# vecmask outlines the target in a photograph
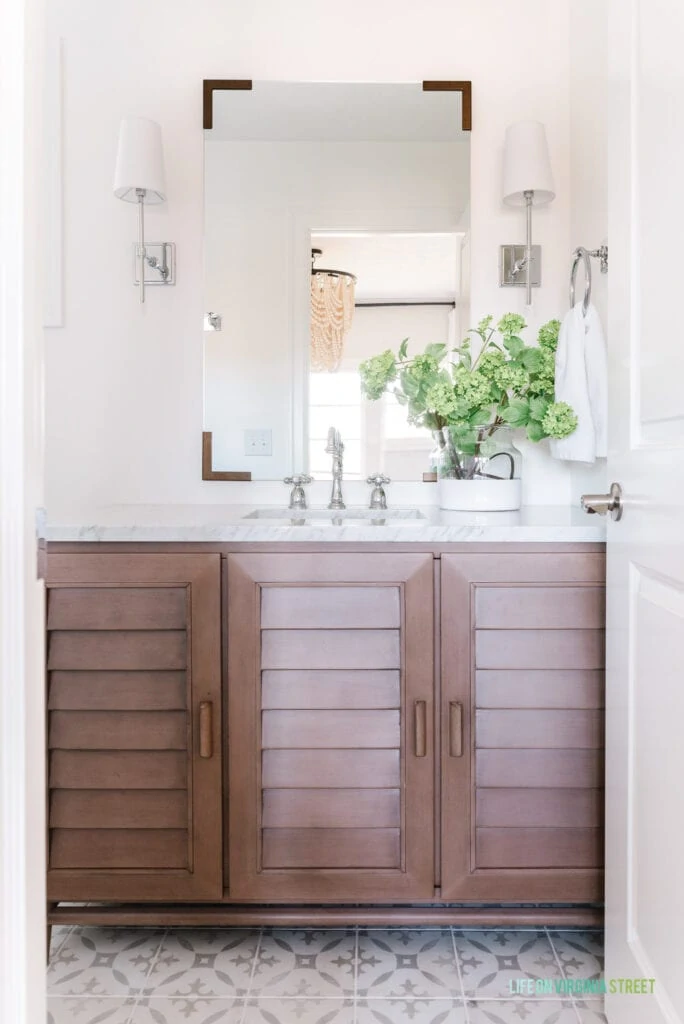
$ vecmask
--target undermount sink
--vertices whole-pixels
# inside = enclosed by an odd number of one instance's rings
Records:
[[[325,508],[294,509],[278,507],[255,509],[242,518],[247,519],[283,519],[335,521],[352,521],[373,522],[379,520],[385,521],[389,520],[396,521],[406,520],[413,521],[426,518],[419,510],[414,508],[371,509],[366,507],[351,507],[341,510],[333,510]]]

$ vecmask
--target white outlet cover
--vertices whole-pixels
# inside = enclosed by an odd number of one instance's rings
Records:
[[[244,431],[244,453],[248,456],[272,456],[272,433],[271,429],[263,428],[261,429],[249,429]]]

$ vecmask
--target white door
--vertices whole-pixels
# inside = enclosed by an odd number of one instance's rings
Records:
[[[623,520],[608,524],[608,624],[606,830],[606,979],[654,978],[653,994],[607,994],[606,1007],[610,1024],[681,1024],[684,1020],[684,523],[684,276],[682,261],[684,226],[684,3],[680,0],[610,0],[609,133],[610,211],[609,327],[611,407],[610,478],[623,485]]]

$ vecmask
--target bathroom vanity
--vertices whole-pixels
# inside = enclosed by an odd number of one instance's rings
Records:
[[[188,509],[114,511],[92,526],[54,525],[48,532],[47,570],[49,801],[49,896],[51,921],[196,923],[365,922],[585,923],[599,918],[602,897],[604,593],[603,524],[566,508],[473,518],[427,512],[424,517],[334,526],[331,522],[247,519],[247,509]]]

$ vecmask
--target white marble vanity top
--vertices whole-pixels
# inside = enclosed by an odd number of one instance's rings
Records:
[[[433,507],[420,507],[421,518],[389,518],[374,522],[366,518],[353,518],[353,509],[347,508],[345,521],[306,519],[306,512],[293,514],[297,519],[283,518],[282,506],[273,519],[265,517],[263,505],[206,505],[113,505],[97,509],[87,516],[48,516],[45,537],[48,542],[209,543],[237,542],[252,543],[290,542],[445,543],[595,543],[605,541],[605,523],[602,518],[585,514],[578,508],[563,506],[527,506],[516,512],[477,513],[444,511]],[[259,508],[259,518],[244,518]]]

